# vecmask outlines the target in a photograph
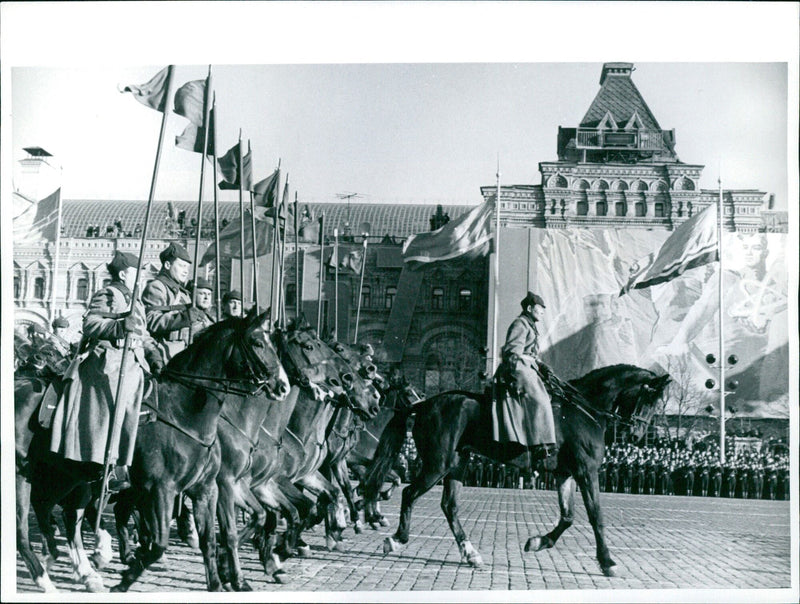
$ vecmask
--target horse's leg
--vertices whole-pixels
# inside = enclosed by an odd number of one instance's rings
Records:
[[[55,505],[55,501],[51,498],[42,499],[34,494],[32,498],[32,504],[37,520],[44,544],[47,549],[47,558],[45,566],[48,571],[52,571],[53,568],[59,555],[53,524],[52,510]],[[35,488],[32,484],[32,489]]]
[[[236,523],[236,507],[245,510],[256,517],[252,521],[259,526],[264,524],[265,512],[263,508],[248,489],[238,482],[234,482],[232,477],[226,477],[218,483],[218,490],[217,515],[221,538],[220,545],[227,552],[230,572],[229,581],[234,591],[253,591],[248,583],[243,579],[238,552],[238,548],[240,540]]]
[[[218,491],[215,477],[212,476],[203,488],[193,489],[194,493],[190,493],[193,504],[195,521],[205,565],[208,591],[222,591],[222,587],[218,572],[216,556],[216,514]],[[169,530],[168,530],[171,513],[162,518],[167,533],[164,538],[164,544],[165,550],[168,540]]]
[[[95,535],[96,542],[95,548],[91,555],[92,562],[98,570],[103,568],[111,561],[113,554],[111,536],[105,529],[101,520]],[[84,513],[85,519],[91,527],[97,526],[98,506],[98,500],[92,492],[92,500],[86,508]]]
[[[483,561],[481,556],[468,539],[458,517],[458,495],[462,485],[461,478],[466,469],[465,462],[462,458],[461,464],[444,478],[441,507],[448,521],[461,553],[461,561],[467,563],[476,568],[482,566]]]
[[[350,519],[354,525],[354,532],[357,534],[361,533],[363,526],[361,522],[355,500],[353,489],[349,479],[346,461],[342,459],[331,467],[331,471],[334,479],[341,489],[347,503],[350,513]]]
[[[93,567],[85,551],[82,539],[81,530],[85,509],[74,506],[76,497],[71,497],[72,501],[65,503],[63,511],[67,542],[75,580],[84,584],[88,592],[100,592],[105,591],[102,578]]]
[[[558,474],[556,478],[560,513],[559,521],[556,527],[547,534],[529,538],[524,547],[524,551],[528,552],[532,551],[537,552],[543,549],[548,549],[553,547],[563,532],[573,524],[574,516],[574,505],[575,481],[572,476],[565,474]]]
[[[53,593],[57,591],[30,544],[29,535],[29,518],[31,485],[26,478],[16,474],[16,506],[17,548],[34,582],[46,593]]]
[[[439,482],[447,470],[441,467],[430,469],[423,465],[402,492],[400,518],[398,528],[394,535],[385,539],[384,544],[384,554],[398,550],[400,545],[406,544],[409,539],[410,521],[414,503],[419,497],[423,495]]]
[[[134,509],[134,503],[131,488],[120,493],[114,507],[115,524],[118,538],[119,555],[122,563],[126,565],[131,565],[134,561],[135,557],[129,534],[128,524]]]
[[[588,517],[593,528],[596,540],[596,553],[601,568],[605,576],[614,576],[616,564],[611,557],[605,541],[603,516],[599,501],[599,490],[596,477],[596,472],[586,468],[581,468],[576,476]]]

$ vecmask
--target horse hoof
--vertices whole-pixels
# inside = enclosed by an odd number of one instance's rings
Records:
[[[128,591],[128,586],[123,583],[125,582],[122,582],[116,585],[115,585],[110,588],[110,592],[115,593],[124,593]]]
[[[93,572],[83,577],[82,581],[85,586],[87,591],[91,593],[101,593],[106,591],[102,578],[99,574]]]
[[[40,589],[45,593],[58,593],[58,591],[47,574],[44,574],[36,579],[35,582]]]
[[[49,554],[46,559],[45,564],[45,568],[48,573],[54,572],[57,562],[55,557],[51,554]]]
[[[371,529],[375,530],[379,530],[380,526],[381,525],[377,522],[370,522],[369,525]]]
[[[363,530],[363,525],[361,521],[357,520],[354,524],[354,532],[357,534],[361,534]]]
[[[526,543],[524,549],[525,552],[537,552],[542,550],[551,548],[553,545],[552,541],[547,537],[537,536],[529,539]]]
[[[275,582],[281,584],[285,584],[289,582],[289,578],[285,571],[281,570],[278,570],[272,575]]]
[[[389,526],[389,522],[388,521],[385,517],[381,516],[381,517],[379,520],[379,522],[380,526],[384,527],[388,527]]]
[[[347,550],[343,542],[339,541],[338,541],[333,545],[333,550],[337,552],[343,553]]]
[[[242,580],[240,584],[238,586],[234,586],[234,590],[237,591],[242,592],[246,592],[253,591],[252,587],[249,584],[246,580]]]
[[[616,577],[617,575],[616,569],[616,565],[610,565],[612,566],[604,567],[603,566],[602,571],[605,577]]]
[[[110,558],[106,558],[104,554],[98,551],[94,551],[91,556],[91,561],[96,569],[99,570],[103,569],[110,562]]]
[[[330,536],[326,536],[326,547],[328,551],[334,551],[336,547],[337,542],[334,538]]]
[[[387,537],[384,542],[384,546],[383,549],[385,554],[387,554],[398,551],[400,549],[400,545],[391,537]]]
[[[305,545],[303,546],[299,546],[297,549],[297,556],[300,557],[305,558],[310,557],[311,553],[311,549],[309,545]]]
[[[459,545],[461,552],[461,562],[470,564],[473,568],[479,568],[484,564],[480,554],[472,545],[468,540]]]

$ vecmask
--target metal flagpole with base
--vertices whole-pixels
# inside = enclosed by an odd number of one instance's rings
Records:
[[[357,344],[358,336],[358,332],[362,299],[362,294],[364,277],[366,264],[368,240],[369,233],[363,233],[363,254],[361,264],[359,287],[357,298],[357,308],[354,337],[353,342]]]
[[[317,334],[321,336],[322,312],[322,287],[324,272],[324,233],[325,213],[323,212],[320,218],[320,230],[319,234],[320,258],[319,267],[317,309]]]
[[[121,359],[119,378],[114,399],[114,411],[105,450],[103,469],[103,478],[96,522],[94,528],[96,534],[99,530],[103,512],[109,496],[108,491],[109,469],[112,454],[116,454],[119,444],[122,420],[125,410],[124,402],[120,401],[120,396],[125,376],[125,371],[127,359],[131,352],[131,333],[126,333]],[[165,103],[162,119],[148,202],[142,233],[136,279],[131,296],[131,306],[128,313],[132,312],[139,294],[140,278],[142,270],[145,246],[154,197],[157,183],[159,168],[169,109]],[[167,103],[172,99],[174,66],[170,65],[168,69],[166,92]]]
[[[721,464],[725,464],[726,459],[725,446],[725,394],[725,362],[724,331],[724,292],[723,281],[724,277],[723,234],[723,198],[721,178],[721,168],[718,181],[719,191],[718,207],[718,243],[719,265],[719,357],[720,381],[719,385],[720,393],[720,460]]]

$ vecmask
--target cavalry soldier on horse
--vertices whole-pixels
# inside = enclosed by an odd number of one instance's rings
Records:
[[[147,329],[158,344],[164,364],[189,345],[190,333],[195,333],[203,327],[202,318],[206,314],[193,307],[191,297],[185,287],[189,274],[191,263],[189,255],[183,246],[173,242],[159,254],[162,266],[156,278],[149,282],[142,293],[142,300],[146,313]]]
[[[116,460],[116,469],[109,482],[109,491],[118,491],[129,486],[127,468],[132,462],[143,393],[145,372],[157,373],[160,369],[161,359],[153,341],[146,332],[144,309],[140,301],[131,301],[131,289],[136,278],[138,259],[133,255],[117,251],[107,267],[112,279],[108,285],[94,294],[83,320],[83,337],[78,351],[64,377],[66,384],[53,416],[50,449],[67,459],[104,464],[104,454],[116,403],[127,406],[122,424],[116,427],[120,435],[118,451],[112,452],[110,460]],[[127,359],[119,400],[113,401],[120,376],[124,342],[127,334],[131,335],[131,354]]]
[[[210,311],[213,291],[213,287],[210,281],[202,277],[197,277],[195,289],[195,304],[199,312],[195,313],[198,323],[203,324],[198,331],[205,329],[215,322],[215,318],[211,316]]]
[[[223,295],[222,301],[222,313],[223,319],[233,317],[238,317],[242,315],[242,298],[241,293],[237,290],[232,290]]]
[[[492,409],[493,417],[493,438],[500,442],[515,442],[527,448],[531,453],[532,462],[541,458],[545,469],[554,470],[556,463],[556,434],[550,397],[541,378],[549,374],[549,370],[539,359],[539,333],[537,325],[543,317],[545,306],[543,299],[539,295],[529,292],[521,302],[522,312],[510,325],[502,351],[502,363],[498,369],[496,377],[501,387]]]

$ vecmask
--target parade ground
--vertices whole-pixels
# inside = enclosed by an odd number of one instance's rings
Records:
[[[322,526],[303,536],[311,547],[311,557],[289,559],[283,566],[289,581],[285,584],[268,583],[252,545],[245,544],[239,549],[246,578],[255,591],[290,592],[335,592],[468,590],[471,594],[484,590],[677,590],[770,589],[791,587],[790,502],[677,496],[601,494],[608,543],[617,565],[617,577],[603,577],[594,555],[595,539],[582,504],[576,501],[577,518],[553,549],[528,554],[522,550],[528,537],[549,531],[559,518],[556,492],[465,487],[460,498],[460,516],[465,530],[485,561],[478,570],[461,563],[458,549],[440,507],[441,487],[437,486],[417,502],[413,513],[410,542],[402,551],[384,555],[383,540],[396,530],[400,500],[399,492],[381,506],[390,526],[355,534],[350,527],[345,532],[347,552],[327,552]],[[206,585],[201,555],[179,542],[174,529],[167,560],[156,563],[131,590],[151,592],[202,592]],[[84,587],[72,584],[64,539],[59,538],[63,554],[50,576],[59,591],[82,592]],[[17,592],[31,595],[38,591],[17,556]],[[118,582],[122,565],[116,559],[101,572],[107,588]],[[32,521],[32,543],[39,549],[38,529]],[[494,591],[484,599],[504,597]],[[93,538],[86,537],[87,548],[93,545]],[[505,598],[516,599],[510,592]]]

